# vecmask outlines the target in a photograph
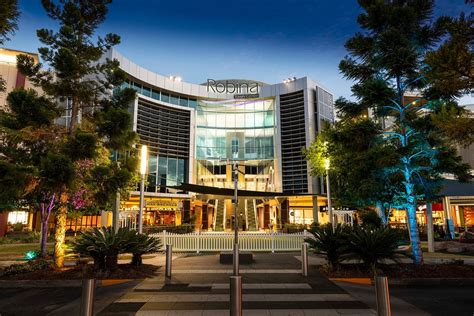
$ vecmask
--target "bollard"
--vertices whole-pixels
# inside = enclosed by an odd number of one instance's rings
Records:
[[[167,278],[171,278],[172,266],[172,245],[167,243],[165,253],[166,251],[166,263],[165,274]]]
[[[302,265],[302,275],[304,276],[308,276],[308,244],[304,242],[302,245],[301,255]]]
[[[82,293],[81,302],[80,315],[83,316],[93,316],[94,302],[94,301],[95,279],[83,279],[82,284]]]
[[[233,274],[234,276],[238,276],[239,274],[239,258],[239,244],[235,243],[234,242],[233,255]]]
[[[377,316],[391,316],[390,300],[388,284],[388,280],[387,277],[380,276],[376,276],[375,279],[376,304],[377,306]]]
[[[233,316],[241,316],[242,314],[242,277],[240,276],[230,276],[230,315]]]

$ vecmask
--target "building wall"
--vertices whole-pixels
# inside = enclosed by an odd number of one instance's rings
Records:
[[[9,93],[16,88],[25,88],[27,89],[32,88],[36,89],[29,80],[26,79],[24,75],[19,72],[16,66],[16,56],[20,54],[25,54],[33,57],[36,62],[38,62],[38,56],[35,54],[19,51],[2,48],[0,48],[0,77],[5,81],[6,91],[0,91],[0,109],[5,108],[6,104],[6,100]]]
[[[285,183],[292,182],[291,189],[285,190],[293,193],[321,193],[319,180],[311,178],[309,165],[302,156],[301,149],[310,145],[325,122],[334,123],[333,97],[331,93],[318,83],[306,77],[275,84],[259,83],[258,99],[272,99],[274,103],[275,132],[274,137],[274,185],[276,189],[285,189]],[[189,182],[196,183],[196,173],[191,170],[197,165],[193,163],[196,156],[195,144],[196,140],[195,124],[196,114],[194,110],[200,100],[214,101],[225,100],[234,100],[234,94],[227,91],[220,93],[208,88],[205,84],[201,85],[178,81],[152,72],[130,61],[115,50],[111,50],[106,57],[117,59],[120,63],[120,67],[129,74],[130,81],[128,85],[137,91],[140,99],[146,99],[160,106],[174,107],[191,111],[191,124],[185,127],[191,130],[189,162],[188,170],[190,170]],[[302,134],[297,144],[292,137],[292,121],[295,114],[290,104],[282,104],[284,97],[295,93],[301,93],[300,111],[301,119],[298,123]],[[298,162],[298,175],[292,172],[287,167],[293,163],[287,160],[284,148],[290,148]],[[282,120],[282,111],[283,106],[288,106],[289,115]],[[136,119],[140,104],[136,102],[132,110]],[[237,83],[247,82],[244,80],[228,80]],[[288,136],[283,135],[284,130],[289,132]],[[295,186],[296,182],[305,184]],[[215,82],[225,82],[223,79]],[[282,141],[286,137],[286,142]]]

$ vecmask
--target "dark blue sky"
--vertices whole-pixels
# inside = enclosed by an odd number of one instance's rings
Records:
[[[202,83],[208,78],[220,79],[231,78],[253,79],[271,83],[280,82],[290,76],[302,77],[306,75],[321,83],[337,96],[350,97],[350,83],[342,78],[337,67],[340,60],[345,54],[344,42],[357,31],[356,18],[360,10],[356,0],[289,0],[285,1],[269,0],[188,1],[170,0],[115,0],[111,6],[108,18],[99,33],[115,32],[122,37],[122,43],[116,48],[125,56],[148,69],[164,75],[181,75],[186,82]],[[22,15],[19,24],[20,29],[6,46],[11,48],[30,51],[36,51],[40,44],[36,39],[35,30],[42,27],[57,27],[46,16],[38,0],[19,0]],[[455,15],[467,8],[463,0],[438,0],[436,13]]]

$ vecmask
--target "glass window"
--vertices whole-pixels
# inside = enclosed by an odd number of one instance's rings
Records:
[[[264,112],[256,112],[255,115],[255,127],[263,127],[264,125]]]
[[[178,185],[184,182],[185,182],[185,160],[183,159],[178,159],[178,170],[177,179]]]
[[[155,90],[152,90],[152,98],[157,99],[155,100],[160,100],[160,92]]]
[[[250,128],[255,127],[255,117],[253,112],[251,113],[246,113],[245,116],[245,127]]]
[[[157,171],[157,156],[153,155],[149,155],[148,162],[148,168],[147,172],[150,173],[156,173]]]
[[[233,157],[233,158],[237,158],[238,156],[239,148],[239,143],[238,139],[234,138],[233,138],[231,142],[231,149]]]
[[[167,173],[167,157],[164,157],[160,156],[158,162],[158,176],[159,182],[158,182],[161,186],[161,184],[166,185]]]
[[[148,97],[151,97],[151,89],[147,87],[143,86],[142,90],[142,94]]]
[[[170,180],[176,180],[177,178],[177,159],[175,158],[168,158],[168,176]]]
[[[161,95],[161,99],[163,102],[167,102],[167,103],[171,102],[169,100],[169,94],[165,93],[162,92]]]
[[[197,106],[197,100],[193,99],[189,99],[188,106],[192,108],[196,108]]]
[[[141,93],[142,86],[139,84],[135,82],[132,82],[133,85],[132,86],[133,89],[139,93]]]
[[[274,120],[273,111],[266,111],[264,120],[265,126],[273,126],[274,124]]]
[[[182,106],[186,106],[187,108],[188,104],[188,98],[184,97],[180,97],[179,102],[179,104]]]
[[[170,103],[177,105],[181,104],[179,102],[179,97],[172,95],[170,97]]]
[[[238,128],[245,127],[245,122],[246,124],[245,118],[245,114],[241,113],[236,113],[235,115],[236,127]]]

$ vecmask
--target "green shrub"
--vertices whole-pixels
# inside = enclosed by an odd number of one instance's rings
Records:
[[[285,223],[283,230],[287,233],[292,233],[301,232],[306,229],[307,229],[307,226],[303,224],[287,223]]]
[[[317,252],[325,255],[329,266],[332,269],[337,268],[340,264],[343,258],[342,257],[346,250],[346,238],[350,227],[339,224],[333,228],[331,224],[327,224],[320,226],[313,226],[309,233],[313,234],[312,238],[306,238],[305,240],[309,245],[309,247]]]
[[[24,224],[19,222],[20,223],[16,223],[12,225],[12,228],[14,232],[22,232],[25,225]]]
[[[125,251],[132,253],[132,265],[136,266],[140,266],[142,263],[142,255],[144,254],[158,252],[161,247],[160,239],[155,237],[149,236],[145,234],[137,234],[133,238],[133,242],[130,243],[130,247]]]
[[[51,263],[43,259],[38,259],[36,260],[28,261],[28,262],[20,264],[14,264],[7,267],[2,271],[2,276],[8,276],[26,273],[51,268]]]
[[[134,236],[137,231],[132,231],[127,228],[119,228],[117,232],[112,228],[101,227],[103,228],[95,228],[83,232],[77,240],[78,241],[73,242],[74,251],[81,255],[89,256],[93,258],[95,266],[103,271],[116,269],[118,265],[118,255],[125,252],[130,249],[134,241]]]
[[[398,231],[388,228],[376,228],[374,229],[366,227],[354,227],[347,237],[347,258],[362,261],[365,266],[372,269],[375,273],[377,264],[383,260],[392,260],[399,263],[400,254],[401,255],[409,256],[406,254],[398,251],[398,247],[402,239],[401,235]]]

